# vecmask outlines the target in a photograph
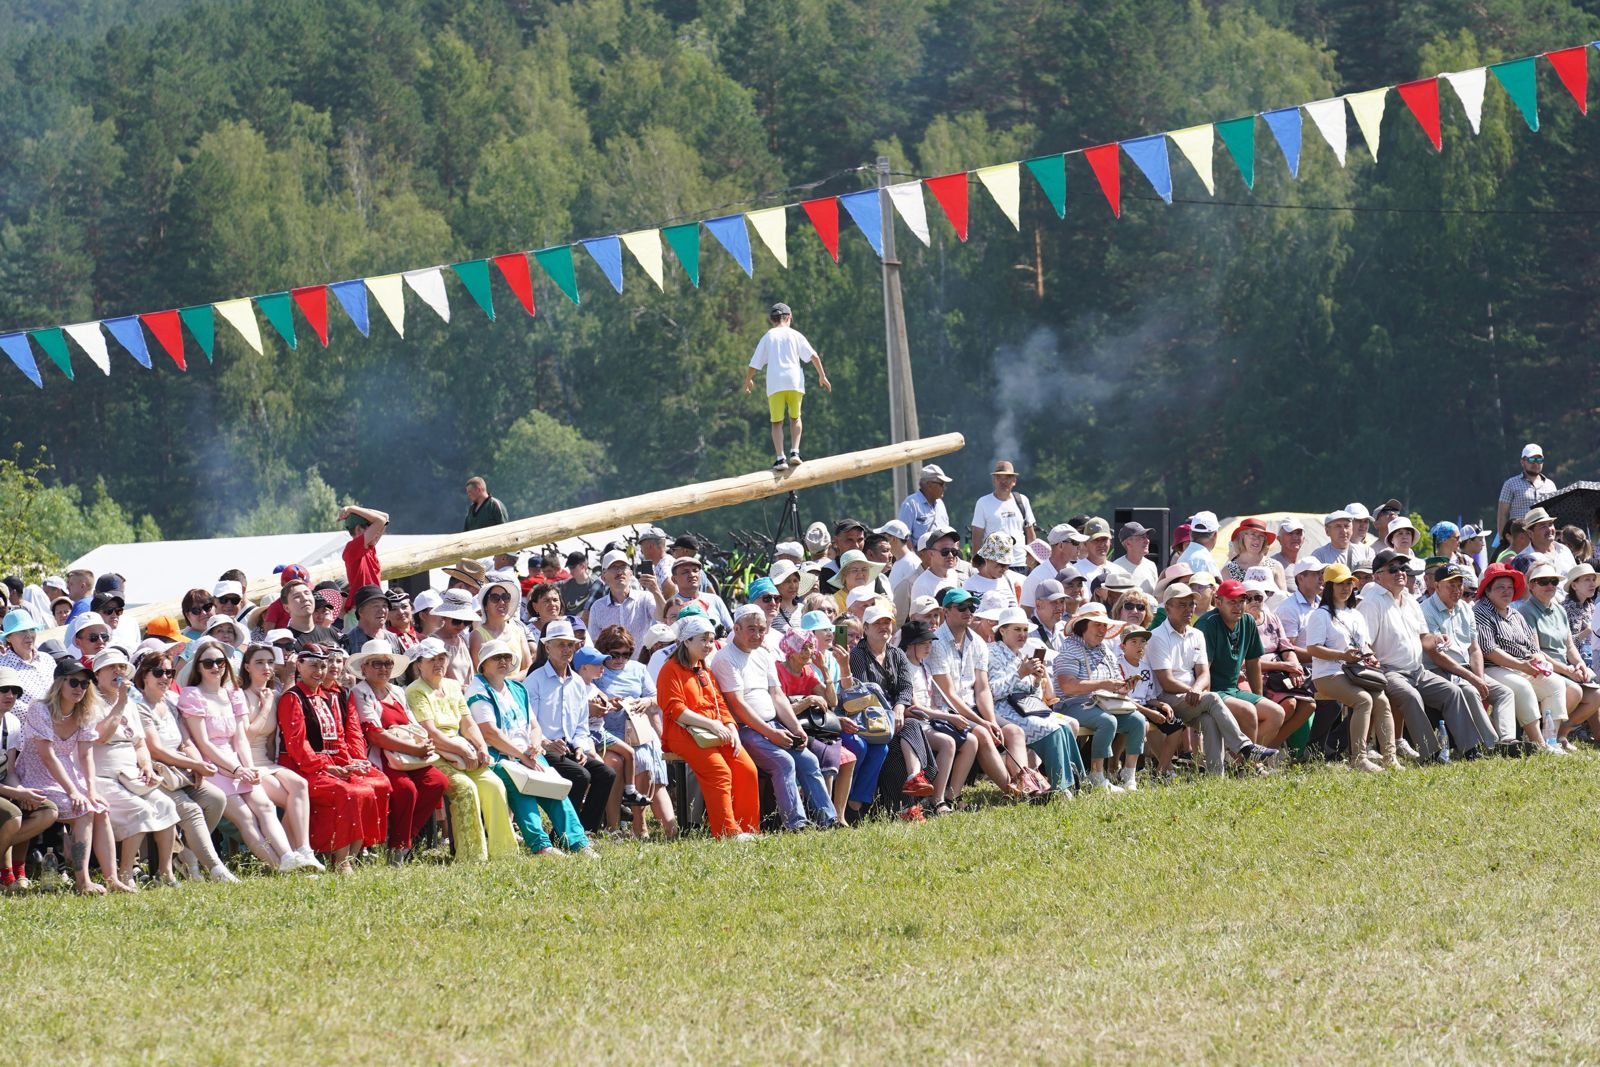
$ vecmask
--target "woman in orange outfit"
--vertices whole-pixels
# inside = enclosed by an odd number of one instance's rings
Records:
[[[662,666],[657,682],[657,702],[663,714],[663,746],[686,762],[696,775],[704,798],[711,835],[749,841],[759,830],[760,809],[757,768],[738,740],[737,727],[705,662],[713,647],[713,626],[704,616],[687,616],[679,622],[677,648]],[[721,745],[703,748],[688,732],[686,727],[703,728],[723,740]]]

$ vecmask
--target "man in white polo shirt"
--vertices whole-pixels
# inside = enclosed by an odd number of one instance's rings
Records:
[[[1088,520],[1082,532],[1087,539],[1083,547],[1083,554],[1075,564],[1075,569],[1092,584],[1105,573],[1112,541],[1110,525],[1104,518],[1093,517]]]

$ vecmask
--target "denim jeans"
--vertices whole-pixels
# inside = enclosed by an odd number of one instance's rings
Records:
[[[818,825],[829,826],[837,821],[837,813],[834,807],[816,757],[804,747],[798,750],[781,748],[749,727],[740,726],[740,739],[756,766],[769,775],[780,815],[786,828],[795,829],[807,822],[805,806],[801,801],[801,790],[817,817]]]
[[[866,807],[870,805],[877,792],[878,781],[889,750],[889,743],[869,744],[856,735],[845,734],[841,739],[843,745],[855,755],[857,760],[848,800]]]

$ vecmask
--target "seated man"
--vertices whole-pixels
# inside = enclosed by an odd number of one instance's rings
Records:
[[[1245,610],[1246,585],[1235,579],[1227,579],[1218,586],[1213,608],[1193,623],[1205,640],[1212,691],[1223,697],[1245,736],[1254,742],[1275,738],[1285,718],[1284,708],[1264,696],[1264,683],[1260,662],[1264,649],[1256,622]],[[1249,681],[1249,691],[1240,687],[1241,673]]]
[[[1030,637],[1038,641],[1045,648],[1045,659],[1047,666],[1053,661],[1062,637],[1061,624],[1063,617],[1063,606],[1068,599],[1068,595],[1061,583],[1051,578],[1037,584],[1031,618],[1032,626]]]
[[[1176,711],[1185,724],[1199,726],[1204,744],[1206,773],[1214,775],[1223,774],[1225,752],[1236,752],[1253,762],[1262,762],[1276,755],[1276,751],[1255,745],[1243,734],[1223,698],[1212,690],[1205,637],[1190,625],[1195,609],[1195,595],[1188,585],[1177,581],[1167,586],[1162,595],[1167,616],[1151,637],[1145,658],[1160,689],[1159,697]]]
[[[1514,697],[1506,687],[1487,676],[1473,610],[1464,595],[1464,573],[1458,564],[1446,563],[1433,570],[1435,591],[1421,603],[1426,629],[1440,639],[1428,656],[1435,668],[1460,689],[1466,699],[1471,731],[1467,736],[1459,736],[1447,725],[1456,752],[1467,759],[1475,759],[1493,750],[1501,740],[1488,712],[1492,707],[1510,707]]]
[[[1222,574],[1212,555],[1220,528],[1220,522],[1213,511],[1201,511],[1192,516],[1187,524],[1190,541],[1175,561],[1190,566],[1192,574],[1210,574],[1220,581]]]
[[[1423,652],[1437,650],[1441,642],[1439,635],[1428,632],[1421,608],[1404,586],[1412,557],[1386,548],[1373,557],[1373,581],[1362,589],[1358,608],[1370,635],[1373,652],[1387,680],[1385,689],[1393,713],[1403,716],[1403,726],[1411,734],[1411,746],[1397,741],[1397,749],[1409,758],[1448,763],[1449,755],[1440,750],[1432,721],[1441,713],[1452,736],[1465,738],[1474,734],[1463,691],[1427,666]],[[1395,724],[1398,737],[1402,723],[1398,718]]]
[[[1046,539],[1050,547],[1050,557],[1039,564],[1025,577],[1018,604],[1026,610],[1033,609],[1035,602],[1035,591],[1040,583],[1055,578],[1060,571],[1071,568],[1079,556],[1079,546],[1088,540],[1069,524],[1059,524],[1051,528]]]
[[[1314,550],[1313,556],[1325,566],[1334,563],[1342,563],[1355,572],[1360,564],[1370,564],[1373,554],[1371,547],[1354,541],[1352,537],[1354,518],[1348,510],[1340,510],[1326,514],[1322,522],[1330,541]]]
[[[910,599],[926,596],[938,598],[940,590],[961,585],[954,572],[954,567],[960,553],[958,533],[953,529],[948,527],[935,527],[927,530],[919,548],[925,570],[915,579],[910,591]]]
[[[1016,606],[1018,591],[1010,573],[1009,568],[1016,551],[1015,544],[1009,534],[995,533],[986,537],[976,556],[976,571],[963,583],[963,587],[982,601],[991,591],[1004,601],[1004,606]]]

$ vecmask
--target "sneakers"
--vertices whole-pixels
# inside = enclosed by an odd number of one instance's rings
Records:
[[[1416,749],[1404,738],[1397,739],[1396,749],[1398,754],[1402,757],[1413,760],[1418,760],[1420,756]]]
[[[240,884],[240,879],[236,876],[224,865],[219,864],[209,870],[209,877],[214,881],[226,884]]]
[[[1110,782],[1103,772],[1091,772],[1087,779],[1086,786],[1088,790],[1097,792],[1102,791],[1111,794],[1118,794],[1125,791],[1123,787]]]
[[[1137,791],[1137,779],[1135,769],[1124,767],[1117,777],[1117,784],[1125,791],[1130,792]]]
[[[928,781],[924,772],[920,771],[906,779],[901,792],[908,797],[925,797],[933,795],[934,789],[933,785]]]
[[[780,454],[774,462],[770,469],[776,472],[786,472],[789,468],[789,462]]]
[[[728,839],[735,842],[748,842],[757,840],[758,835],[746,832],[741,832]]]
[[[803,461],[798,450],[795,449],[790,451],[787,461],[787,466],[791,468],[800,466]]]
[[[291,873],[300,869],[305,866],[303,859],[298,853],[292,851],[282,856],[277,867],[277,872],[281,874]]]
[[[1381,772],[1383,768],[1377,763],[1365,758],[1359,760],[1353,761],[1349,764],[1352,771],[1366,773],[1377,773]]]
[[[1280,750],[1274,748],[1253,744],[1245,748],[1241,753],[1245,760],[1251,763],[1271,766],[1275,764],[1279,756]]]
[[[302,866],[321,872],[326,870],[325,866],[321,863],[314,852],[308,847],[296,850],[296,854],[302,862]]]
[[[901,811],[898,816],[901,821],[914,822],[918,823],[926,821],[922,807],[918,804]]]

